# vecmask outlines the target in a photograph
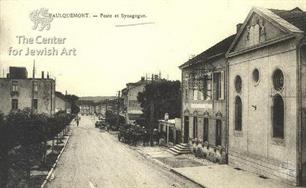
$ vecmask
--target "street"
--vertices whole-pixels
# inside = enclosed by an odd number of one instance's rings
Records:
[[[187,180],[153,163],[145,158],[136,151],[130,148],[130,146],[120,143],[116,137],[107,132],[100,132],[100,130],[94,127],[94,119],[89,116],[82,116],[79,127],[72,126],[72,135],[66,149],[60,159],[57,167],[54,172],[54,178],[51,182],[47,184],[47,188],[96,188],[100,187],[107,188],[112,188],[151,187],[165,188],[168,187],[198,187],[198,186]]]

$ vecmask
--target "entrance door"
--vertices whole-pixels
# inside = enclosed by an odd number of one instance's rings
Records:
[[[204,122],[203,127],[204,125],[203,130],[203,139],[204,143],[206,140],[208,143],[208,137],[209,133],[208,135],[209,127],[209,122],[208,118],[204,118]]]
[[[197,134],[198,128],[198,118],[196,117],[194,117],[193,122],[193,138],[197,138],[198,136],[198,132]]]
[[[184,118],[184,143],[188,143],[189,139],[189,118],[190,117],[186,116]]]
[[[301,138],[302,148],[302,168],[301,172],[302,174],[300,175],[301,179],[300,184],[302,186],[306,186],[306,108],[303,109],[302,118],[302,134],[301,136],[302,140]]]
[[[219,145],[221,145],[222,141],[222,121],[220,120],[216,120],[216,146]]]

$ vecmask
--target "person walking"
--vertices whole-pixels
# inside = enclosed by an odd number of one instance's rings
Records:
[[[80,118],[77,114],[76,119],[77,126],[79,126],[79,124]]]

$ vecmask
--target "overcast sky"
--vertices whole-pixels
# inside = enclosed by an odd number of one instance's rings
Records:
[[[178,66],[187,61],[190,56],[200,53],[224,38],[235,33],[237,23],[243,22],[252,6],[281,9],[290,9],[298,7],[306,11],[306,0],[219,0],[203,1],[189,0],[183,1],[175,0],[125,1],[93,1],[87,0],[82,3],[75,3],[78,1],[62,1],[0,0],[1,29],[0,38],[0,61],[1,77],[3,70],[7,72],[9,66],[26,66],[30,75],[32,75],[32,66],[35,59],[37,70],[36,77],[40,77],[40,71],[49,71],[52,76],[57,78],[57,90],[83,96],[94,96],[115,95],[117,91],[123,89],[126,83],[138,81],[143,75],[161,72],[163,77],[173,80],[180,79],[180,71]],[[47,8],[50,13],[90,13],[90,18],[54,18],[49,31],[38,31],[32,29],[33,23],[30,19],[29,15],[34,9]],[[14,49],[22,49],[25,54],[27,48],[36,49],[50,48],[54,47],[60,51],[64,47],[68,49],[76,48],[76,56],[27,56],[23,53],[19,56],[8,55],[10,46]],[[66,38],[65,44],[18,44],[17,35],[36,38],[37,36],[48,37]],[[134,14],[147,15],[142,19],[120,18],[99,18],[100,13],[107,14]],[[123,27],[116,27],[116,25],[130,25]],[[96,19],[91,16],[95,14],[99,15]]]

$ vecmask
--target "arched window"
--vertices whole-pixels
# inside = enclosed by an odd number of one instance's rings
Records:
[[[236,96],[235,101],[235,130],[240,131],[242,130],[242,102],[240,97],[238,96]]]
[[[253,80],[256,84],[259,80],[259,70],[258,69],[254,69],[252,74]]]
[[[238,74],[235,78],[235,86],[236,92],[240,93],[242,88],[242,80],[240,76]]]
[[[284,77],[283,72],[279,69],[278,69],[274,71],[273,76],[273,83],[274,89],[279,91],[283,88],[284,84]]]
[[[284,102],[281,96],[279,95],[275,95],[273,98],[272,116],[273,118],[273,137],[278,138],[284,138]]]

